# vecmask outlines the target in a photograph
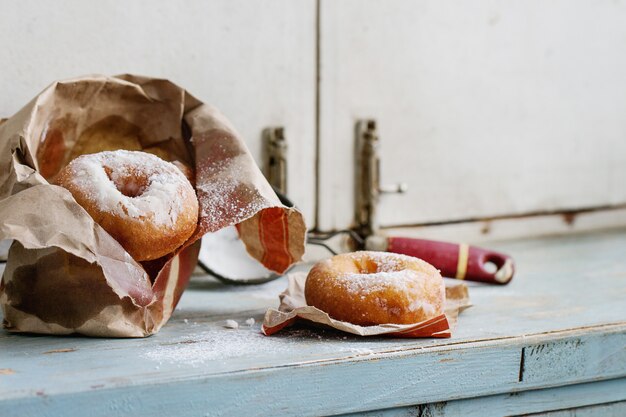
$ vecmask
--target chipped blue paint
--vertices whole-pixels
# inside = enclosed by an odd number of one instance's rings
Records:
[[[538,417],[538,413],[552,417],[592,417],[626,416],[626,378],[620,379],[565,386],[556,388],[526,391],[506,394],[413,406],[344,415],[342,417],[414,417],[418,416],[439,417],[493,417],[512,416],[532,413],[533,417]]]
[[[519,272],[509,287],[473,285],[470,291],[475,306],[464,313],[452,340],[366,339],[326,331],[294,329],[271,338],[260,336],[258,324],[266,308],[277,303],[277,294],[284,288],[284,280],[253,288],[227,288],[198,276],[168,325],[151,338],[120,340],[17,335],[0,332],[0,416],[37,416],[76,415],[84,416],[161,415],[313,415],[346,413],[441,402],[452,404],[484,396],[529,395],[531,390],[574,384],[591,387],[603,380],[626,377],[626,256],[626,232],[607,232],[575,237],[534,239],[493,245],[516,256]],[[228,331],[219,324],[229,318],[241,322],[250,317],[256,318],[256,325]],[[484,404],[496,404],[483,397]],[[548,403],[547,397],[537,401]]]

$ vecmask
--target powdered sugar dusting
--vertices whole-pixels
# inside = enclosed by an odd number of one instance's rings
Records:
[[[122,150],[86,155],[77,158],[69,164],[73,174],[72,183],[84,192],[89,200],[93,201],[100,210],[118,215],[135,219],[151,218],[158,225],[170,227],[176,223],[178,216],[183,210],[183,195],[185,188],[194,192],[184,174],[174,165],[148,153]]]
[[[213,161],[208,167],[201,167],[198,172],[197,192],[200,205],[200,216],[203,222],[207,225],[210,231],[214,231],[229,225],[238,223],[252,216],[259,211],[268,207],[268,202],[254,189],[246,185],[253,176],[249,173],[241,169],[242,165],[238,160],[239,156],[218,162]]]
[[[284,354],[290,354],[315,339],[317,352],[322,352],[326,351],[330,353],[344,352],[350,356],[367,356],[375,353],[370,349],[360,346],[354,346],[345,342],[346,335],[318,329],[314,330],[304,329],[291,329],[285,330],[282,336],[267,337],[260,332],[260,326],[256,324],[250,327],[235,329],[209,329],[199,332],[195,331],[187,337],[180,337],[141,353],[143,358],[162,364],[197,367],[216,361],[222,361],[234,358],[246,358],[263,356],[274,357]],[[365,347],[371,344],[362,342]]]
[[[337,281],[346,287],[349,292],[365,295],[380,291],[384,291],[390,288],[407,292],[414,286],[419,277],[418,273],[414,271],[407,270],[403,271],[385,272],[380,272],[369,274],[345,274],[337,276]]]
[[[362,262],[366,259],[372,261],[376,267],[375,271],[363,273],[347,273],[339,274],[336,278],[336,283],[350,293],[359,296],[363,299],[373,294],[385,292],[391,290],[397,293],[403,294],[406,298],[415,300],[407,307],[411,312],[421,309],[428,314],[434,313],[436,308],[421,297],[416,297],[416,294],[426,294],[429,276],[425,273],[406,268],[406,261],[414,262],[416,259],[405,255],[376,252],[356,252],[348,256],[358,262]],[[374,299],[381,309],[389,308],[384,297]],[[442,291],[446,290],[441,283]]]
[[[365,257],[373,261],[377,267],[377,272],[394,272],[402,270],[407,262],[413,262],[417,259],[407,255],[383,252],[369,251],[363,252],[355,252],[348,255],[356,261],[362,262]]]

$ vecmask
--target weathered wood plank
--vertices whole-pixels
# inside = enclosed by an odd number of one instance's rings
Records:
[[[291,366],[249,370],[240,372],[204,375],[200,374],[175,380],[159,377],[156,371],[151,380],[145,375],[131,380],[108,375],[104,365],[113,363],[112,358],[90,357],[94,369],[90,371],[98,376],[105,385],[93,384],[78,391],[69,392],[64,385],[72,385],[71,378],[78,377],[65,363],[65,374],[59,377],[60,386],[41,389],[34,388],[22,398],[15,398],[0,402],[0,415],[10,415],[12,409],[19,410],[19,416],[52,415],[69,411],[71,415],[83,410],[94,416],[124,415],[130,413],[149,416],[158,411],[176,409],[179,416],[208,415],[231,415],[237,410],[249,416],[276,415],[311,416],[444,401],[479,396],[486,393],[509,392],[548,386],[544,383],[518,382],[520,346],[506,346],[505,340],[491,345],[436,350],[428,352],[402,352],[378,354],[367,354],[341,361],[321,362]],[[577,381],[611,378],[616,373],[602,375],[589,374],[584,377],[574,375]],[[562,376],[552,381],[552,385],[570,383],[573,377]],[[131,353],[124,361],[127,367],[142,359]],[[89,365],[71,361],[79,369]],[[626,375],[626,370],[621,370],[620,376]],[[622,336],[626,328],[621,328]]]
[[[516,217],[488,218],[483,220],[444,224],[438,224],[422,226],[394,228],[387,228],[383,231],[390,236],[406,236],[426,239],[460,241],[470,241],[477,244],[481,242],[488,244],[496,240],[526,239],[539,236],[573,234],[596,232],[609,229],[622,228],[626,227],[626,207],[612,209],[588,211],[575,214],[570,212],[566,214],[561,213]]]
[[[146,339],[111,340],[70,337],[48,337],[0,333],[0,411],[3,416],[18,405],[22,416],[53,414],[61,410],[83,410],[82,415],[126,415],[130,409],[139,415],[176,410],[177,415],[222,415],[237,410],[249,415],[317,415],[406,406],[505,393],[626,376],[626,260],[622,253],[626,243],[626,232],[608,232],[564,238],[546,238],[494,244],[495,248],[510,252],[517,259],[519,274],[507,287],[472,285],[470,292],[475,305],[461,316],[458,330],[450,340],[364,339],[316,329],[294,329],[270,338],[259,334],[259,322],[266,307],[275,305],[284,280],[252,288],[227,288],[205,277],[197,277],[168,325],[159,334]],[[229,317],[243,324],[238,330],[227,330],[220,325]],[[249,327],[243,322],[252,317],[257,322]]]
[[[418,416],[439,417],[497,417],[519,415],[532,413],[533,417],[539,413],[552,417],[583,417],[600,416],[605,417],[626,415],[626,379],[616,379],[612,380],[539,390],[534,390],[508,394],[474,398],[461,400],[375,411],[345,415],[345,417],[414,417]]]
[[[626,415],[626,402],[619,402],[617,403],[604,404],[586,407],[549,412],[532,414],[532,417],[622,417]],[[531,415],[518,416],[521,417],[531,417]]]

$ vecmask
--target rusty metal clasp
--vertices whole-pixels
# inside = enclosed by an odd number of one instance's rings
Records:
[[[362,236],[366,237],[375,234],[379,227],[376,214],[381,194],[390,193],[405,193],[409,187],[404,182],[389,186],[380,186],[380,174],[379,135],[377,129],[376,121],[372,119],[358,121],[356,125],[355,164],[355,212],[356,230]]]
[[[281,193],[287,194],[287,144],[283,127],[266,128],[263,132],[263,161],[264,159],[263,169],[265,176],[270,184]]]

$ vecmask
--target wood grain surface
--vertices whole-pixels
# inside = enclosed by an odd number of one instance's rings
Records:
[[[163,415],[328,415],[452,401],[486,396],[515,395],[531,390],[613,379],[626,377],[626,230],[565,237],[533,239],[492,244],[493,248],[513,255],[519,272],[510,285],[502,287],[472,284],[469,292],[475,305],[461,315],[457,331],[447,340],[366,339],[313,328],[294,328],[269,338],[259,334],[259,323],[267,306],[276,306],[285,280],[254,287],[226,287],[205,276],[196,276],[171,320],[158,335],[144,339],[99,339],[10,334],[0,331],[0,416],[27,416],[86,415],[92,416]],[[601,403],[599,392],[575,406]],[[239,322],[239,329],[224,328],[227,318]],[[537,401],[559,403],[553,397]],[[495,407],[499,401],[485,399]],[[612,381],[622,388],[624,381]],[[625,400],[605,397],[607,401]]]
[[[626,378],[574,385],[553,388],[527,391],[453,401],[443,402],[344,415],[344,416],[379,417],[414,417],[418,416],[437,417],[454,417],[459,416],[470,417],[533,416],[567,417],[623,417],[626,413]]]

